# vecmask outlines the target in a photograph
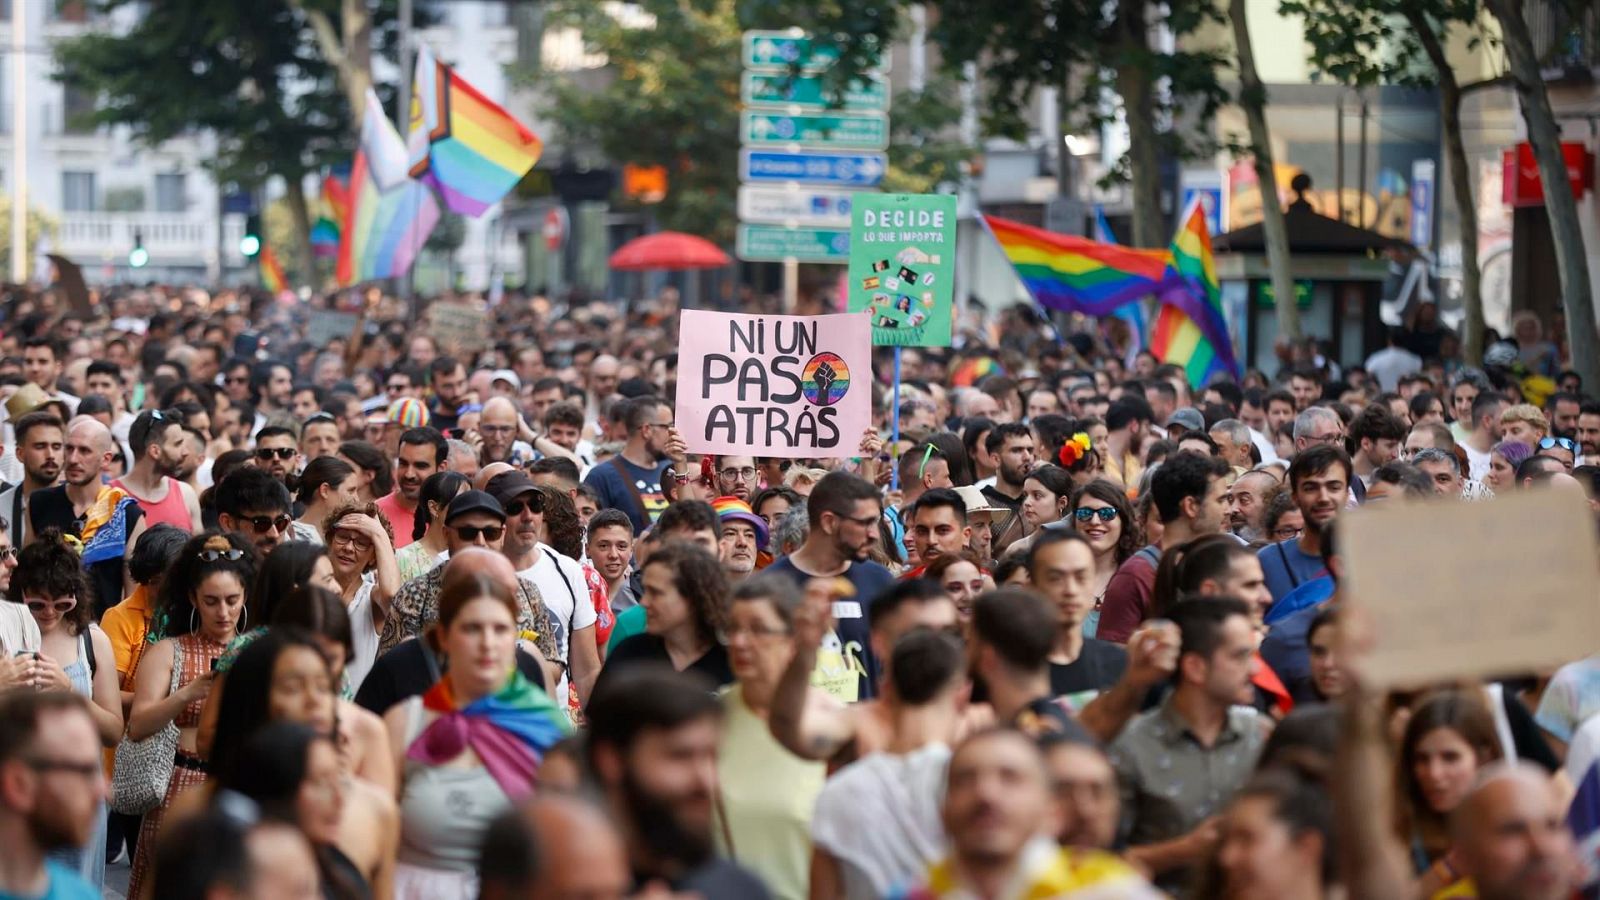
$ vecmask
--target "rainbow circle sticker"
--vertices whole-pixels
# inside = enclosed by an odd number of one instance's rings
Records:
[[[807,362],[802,371],[801,386],[804,397],[811,403],[821,406],[830,406],[840,401],[849,390],[850,378],[848,367],[843,359],[835,353],[825,352],[816,355]]]

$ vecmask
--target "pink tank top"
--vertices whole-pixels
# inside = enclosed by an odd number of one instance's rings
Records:
[[[170,524],[187,531],[192,531],[194,527],[178,480],[166,476],[165,481],[167,490],[164,498],[158,502],[148,500],[135,493],[119,479],[113,481],[110,485],[124,491],[134,498],[144,511],[147,527],[162,523]]]

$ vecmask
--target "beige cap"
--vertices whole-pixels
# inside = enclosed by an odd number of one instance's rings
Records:
[[[961,486],[954,489],[961,497],[966,506],[967,515],[969,519],[990,520],[999,515],[1008,515],[1011,511],[1008,507],[992,505],[981,489],[974,486]]]

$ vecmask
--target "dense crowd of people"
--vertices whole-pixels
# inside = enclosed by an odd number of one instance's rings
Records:
[[[1570,491],[1600,511],[1600,405],[1529,319],[1471,368],[1431,314],[1416,317],[1362,366],[1339,367],[1314,343],[1280,345],[1281,370],[1191,386],[1181,370],[1076,321],[1062,334],[1023,307],[962,319],[953,349],[904,349],[900,392],[873,378],[874,424],[847,459],[691,454],[697,424],[674,416],[678,299],[672,292],[626,307],[511,296],[488,310],[484,334],[443,342],[391,297],[366,294],[346,336],[311,327],[328,309],[230,291],[111,289],[80,309],[45,291],[0,302],[0,592],[0,899],[101,897],[109,866],[128,865],[130,898],[974,898],[1569,898],[1590,882],[1568,814],[1599,810],[1600,656],[1503,679],[1381,690],[1366,669],[1375,637],[1359,606],[1342,604],[1341,517],[1364,503],[1484,503],[1520,491]]]

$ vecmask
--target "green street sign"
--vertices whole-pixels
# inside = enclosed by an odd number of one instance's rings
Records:
[[[848,260],[850,247],[850,230],[840,228],[791,228],[775,225],[741,223],[737,228],[736,255],[746,261],[781,261],[793,259],[803,262],[830,263],[843,263]]]
[[[1295,284],[1296,306],[1303,311],[1311,308],[1313,303],[1313,282],[1308,279],[1296,279]],[[1275,293],[1270,280],[1264,280],[1258,283],[1257,296],[1257,307],[1261,309],[1275,309]]]
[[[822,76],[791,76],[784,74],[747,71],[743,73],[741,85],[742,100],[747,106],[793,108],[800,110],[886,111],[889,106],[888,82],[883,76],[870,75],[852,82],[839,98],[840,106],[833,106],[835,95],[825,84]]]
[[[742,38],[742,59],[744,67],[778,70],[788,70],[797,63],[804,69],[813,71],[825,68],[833,64],[838,58],[837,50],[831,47],[813,46],[811,38],[799,29],[784,31],[746,31]]]
[[[881,150],[889,145],[889,123],[885,113],[842,113],[785,114],[773,112],[745,110],[741,117],[741,139],[743,144],[753,146],[777,146],[795,144],[832,149]]]

